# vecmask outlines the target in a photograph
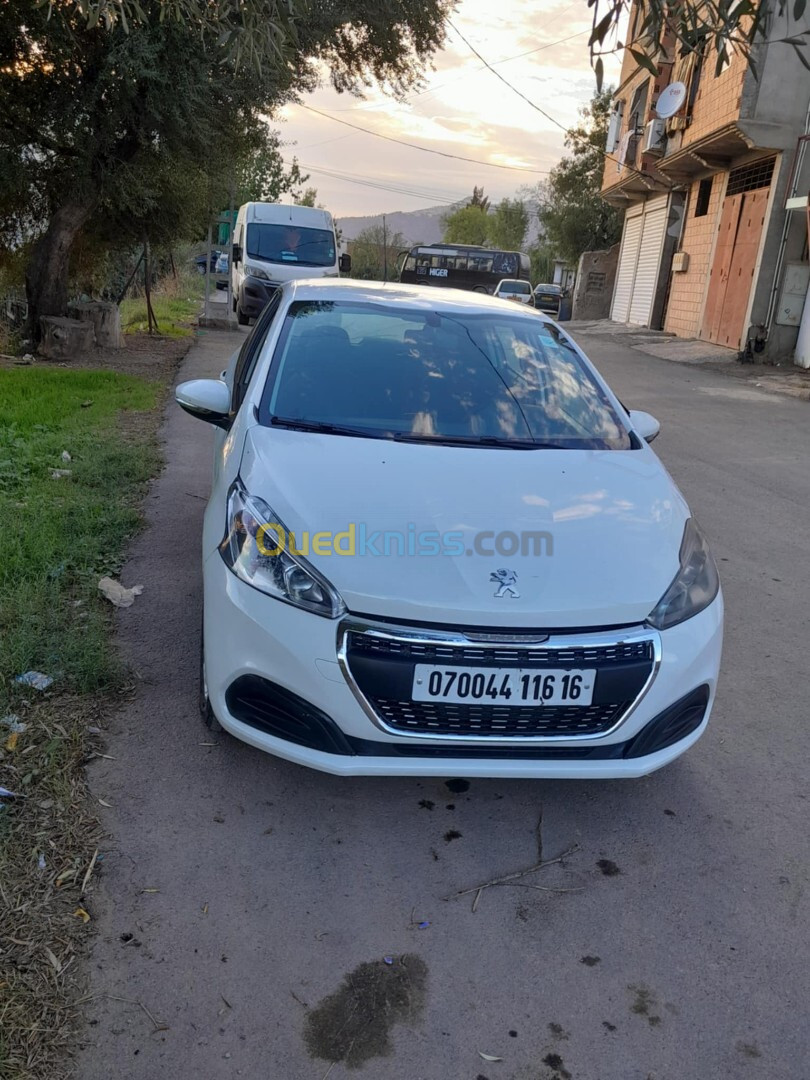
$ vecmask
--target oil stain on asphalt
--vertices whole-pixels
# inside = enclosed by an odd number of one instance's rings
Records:
[[[391,964],[381,960],[361,964],[346,976],[338,989],[319,1003],[306,1017],[304,1036],[307,1049],[312,1056],[334,1063],[343,1063],[349,1068],[358,1068],[373,1058],[389,1055],[391,1051],[390,1033],[393,1026],[399,1023],[413,1023],[422,1016],[426,992],[427,966],[418,955],[408,954],[391,958]]]

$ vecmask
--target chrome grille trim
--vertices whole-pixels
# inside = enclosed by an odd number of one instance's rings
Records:
[[[337,654],[339,665],[356,699],[376,728],[401,740],[480,745],[505,746],[592,742],[607,738],[627,721],[647,693],[657,674],[661,660],[661,640],[658,631],[642,625],[617,630],[571,633],[531,634],[518,630],[512,635],[507,631],[486,635],[497,640],[477,640],[460,630],[407,627],[349,616],[343,618],[337,625]],[[435,655],[437,662],[503,664],[517,666],[530,654],[526,662],[547,664],[581,662],[609,663],[642,658],[637,650],[642,650],[651,661],[650,674],[635,699],[626,703],[618,716],[606,730],[595,733],[554,735],[487,735],[434,733],[424,730],[412,731],[392,726],[363,693],[352,673],[349,661],[350,635],[359,635],[368,643],[370,653],[413,656],[415,661],[425,662],[426,656]]]

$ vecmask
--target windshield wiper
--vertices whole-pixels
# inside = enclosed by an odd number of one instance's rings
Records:
[[[500,448],[524,450],[541,449],[566,449],[562,444],[555,442],[546,442],[527,439],[511,439],[502,437],[488,436],[433,435],[406,432],[396,432],[392,435],[395,441],[400,441],[434,443],[442,445],[451,445]]]
[[[391,432],[369,430],[328,422],[273,416],[269,419],[271,425],[307,432],[381,439],[392,439]]]

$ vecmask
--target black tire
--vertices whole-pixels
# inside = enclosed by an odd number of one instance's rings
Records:
[[[232,308],[233,312],[237,312],[237,300],[235,295],[233,296],[232,297]]]
[[[485,287],[481,286],[477,286],[472,290],[478,293],[488,294],[488,290]]]
[[[236,310],[238,326],[239,325],[245,326],[248,325],[250,320],[248,315],[246,315],[242,312],[241,308],[237,304]]]
[[[205,726],[213,733],[223,732],[224,730],[215,716],[211,707],[207,692],[206,685],[204,653],[204,644],[203,623],[200,633],[200,662],[199,685],[199,708]]]

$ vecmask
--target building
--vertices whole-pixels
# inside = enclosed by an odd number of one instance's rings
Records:
[[[738,51],[718,74],[715,55],[678,57],[674,39],[661,38],[666,57],[655,78],[625,50],[620,83],[614,97],[602,189],[603,198],[626,211],[611,311],[612,320],[670,331],[679,336],[700,338],[737,350],[748,349],[775,359],[793,354],[808,280],[808,234],[805,213],[785,210],[786,199],[799,206],[810,187],[810,145],[798,169],[794,161],[800,136],[810,130],[810,75],[790,45],[774,40],[810,29],[810,9],[796,22],[791,4],[782,16],[772,15],[768,43],[754,46],[756,74]],[[641,11],[635,3],[630,13],[631,30]]]

